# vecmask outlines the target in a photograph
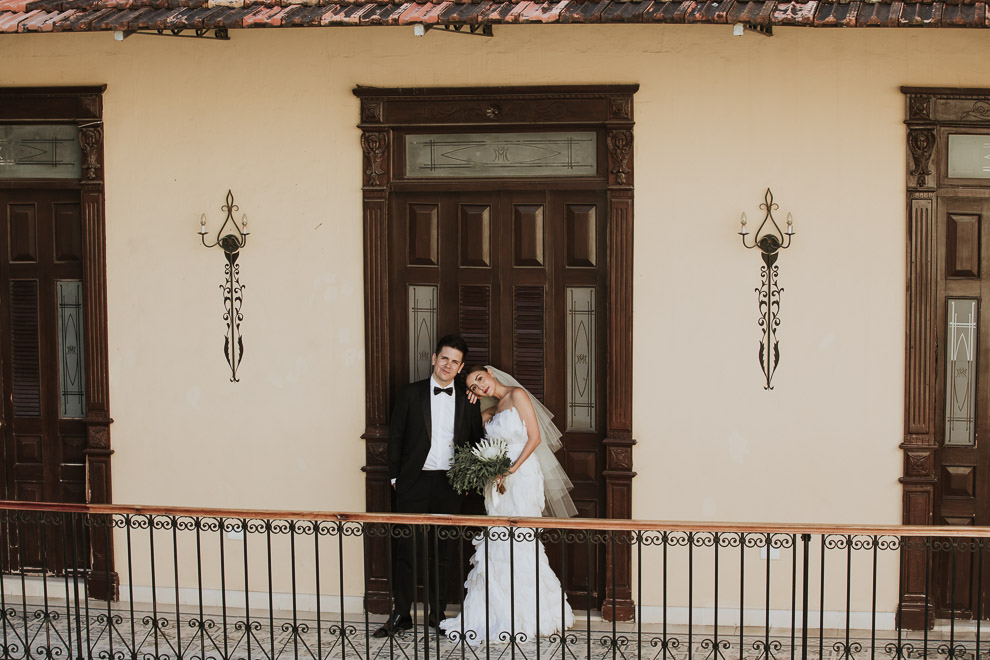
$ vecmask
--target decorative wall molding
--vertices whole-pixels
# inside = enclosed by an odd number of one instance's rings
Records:
[[[609,165],[610,181],[618,185],[632,185],[630,160],[632,152],[633,135],[631,130],[621,129],[609,131],[607,138],[607,143],[609,155]]]
[[[80,128],[79,136],[79,140],[84,156],[83,166],[84,178],[90,181],[97,179],[99,171],[102,166],[103,140],[103,132],[101,127],[97,126],[89,126]]]
[[[928,181],[932,175],[930,163],[936,146],[936,136],[933,130],[922,129],[918,130],[910,130],[908,137],[908,146],[914,162],[914,168],[910,171],[910,175],[916,178],[916,187],[925,187],[933,184]]]
[[[363,132],[361,136],[361,144],[364,155],[365,168],[364,177],[365,186],[378,187],[387,184],[386,173],[384,165],[388,149],[388,138],[386,132],[375,132]]]
[[[909,98],[909,103],[908,118],[911,120],[931,120],[932,97],[927,95],[911,95]]]

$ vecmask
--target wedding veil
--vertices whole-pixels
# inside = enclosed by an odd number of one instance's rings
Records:
[[[576,516],[578,512],[569,492],[573,488],[573,484],[554,455],[556,451],[562,448],[561,433],[552,421],[553,415],[537,398],[509,374],[491,366],[486,367],[497,381],[503,385],[522,388],[526,393],[533,405],[540,433],[541,441],[531,455],[536,459],[543,475],[545,500],[544,516],[566,518]]]

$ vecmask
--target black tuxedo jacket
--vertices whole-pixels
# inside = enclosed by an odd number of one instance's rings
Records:
[[[391,415],[388,447],[389,477],[396,480],[396,493],[400,496],[415,485],[431,448],[432,425],[431,402],[433,395],[429,378],[407,385],[399,394]],[[453,396],[455,401],[454,446],[475,444],[484,434],[479,403],[469,404],[466,389],[455,382]]]

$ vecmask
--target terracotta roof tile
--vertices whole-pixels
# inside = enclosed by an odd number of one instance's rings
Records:
[[[935,27],[939,26],[941,17],[941,10],[944,4],[940,2],[936,4],[934,3],[923,4],[915,2],[905,2],[900,18],[900,26]]]
[[[776,3],[772,1],[767,1],[740,2],[735,3],[728,13],[729,22],[734,23],[741,23],[755,25],[771,25],[770,20],[773,12],[776,7]]]
[[[636,23],[644,21],[644,17],[648,9],[652,7],[655,3],[651,1],[629,1],[625,2],[619,2],[611,4],[602,14],[602,18],[603,22],[612,23]],[[561,0],[561,2],[556,3],[555,12],[557,16],[565,9],[568,4],[566,0]]]
[[[818,0],[812,0],[808,2],[778,2],[774,10],[772,22],[776,25],[790,25],[809,26],[814,25],[815,16],[818,5]]]
[[[943,9],[941,23],[943,27],[967,27],[972,26],[985,27],[986,13],[986,3],[964,4],[946,3]]]
[[[990,28],[990,3],[983,0],[406,0],[0,0],[0,32],[107,31],[211,29],[217,27],[240,28],[352,25],[465,25],[518,23],[740,23],[763,26],[781,25],[819,27],[927,27],[932,26]]]
[[[848,3],[838,2],[821,2],[815,17],[815,24],[827,27],[844,27],[855,26],[860,4],[859,2]]]
[[[859,12],[857,19],[858,26],[865,27],[896,27],[899,23],[899,17],[903,7],[904,3],[900,0],[896,1],[883,3],[864,3]]]
[[[16,32],[19,24],[37,15],[42,10],[36,10],[25,12],[5,12],[0,15],[0,32]]]
[[[28,4],[28,0],[0,0],[0,13],[24,13]]]

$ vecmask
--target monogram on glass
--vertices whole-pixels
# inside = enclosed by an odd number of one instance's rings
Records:
[[[78,127],[74,125],[0,125],[0,179],[77,179],[81,177],[82,154],[78,138]]]
[[[566,292],[567,317],[566,326],[567,340],[567,431],[594,431],[596,427],[595,400],[595,324],[595,287],[567,287]]]
[[[410,177],[444,178],[457,177],[504,177],[591,176],[597,173],[597,149],[596,132],[578,132],[435,134],[406,135],[406,174]]]
[[[438,302],[438,287],[434,285],[411,285],[408,289],[409,321],[409,364],[410,382],[415,382],[429,377],[431,372],[431,357],[435,346]]]
[[[977,386],[976,379],[978,325],[978,300],[969,298],[949,298],[947,302],[946,380],[945,445],[958,446],[973,446],[975,442],[975,414]]]
[[[85,385],[84,376],[82,280],[57,281],[59,360],[60,382],[60,417],[65,418],[85,418]]]

